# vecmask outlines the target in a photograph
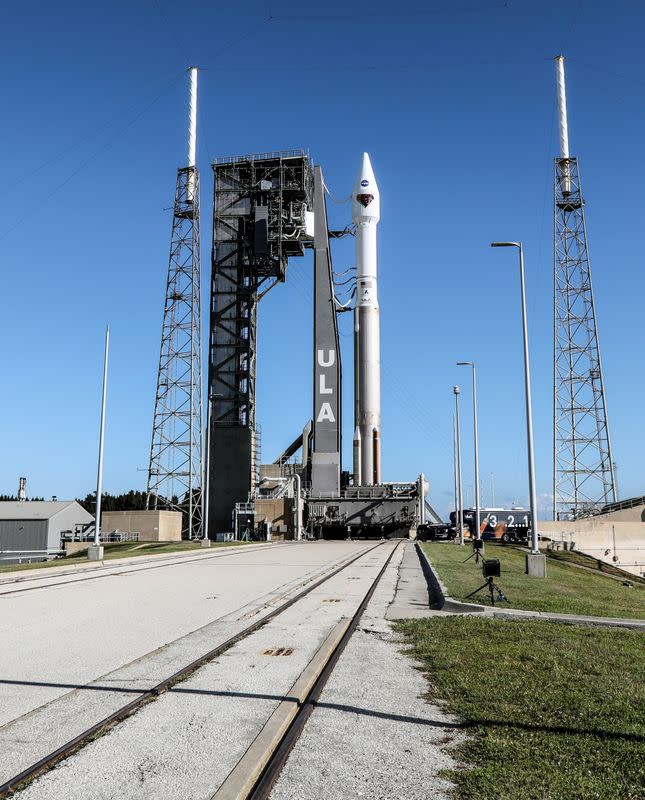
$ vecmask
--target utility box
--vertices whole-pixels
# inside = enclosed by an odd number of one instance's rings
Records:
[[[294,503],[293,499],[286,497],[278,498],[257,498],[255,501],[256,515],[255,513],[256,522],[264,523],[268,523],[271,537],[278,536],[285,538],[294,538]]]

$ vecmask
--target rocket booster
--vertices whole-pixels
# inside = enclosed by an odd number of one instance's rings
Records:
[[[380,443],[381,423],[380,378],[380,327],[377,288],[377,227],[380,217],[380,197],[369,156],[365,152],[352,195],[352,219],[356,227],[355,239],[356,249],[356,292],[354,328],[355,366],[355,427],[354,448],[360,452],[360,470],[358,480],[363,486],[381,482]],[[354,468],[355,482],[358,477]]]

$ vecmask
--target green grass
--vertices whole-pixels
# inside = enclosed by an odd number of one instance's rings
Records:
[[[463,617],[451,617],[428,620],[412,620],[398,623],[429,682],[428,699],[445,701],[445,708],[458,716],[458,726],[470,736],[455,749],[462,767],[444,775],[456,784],[455,797],[463,800],[633,800],[645,798],[645,641],[641,632],[563,625],[536,620],[512,621]]]
[[[161,553],[167,553],[182,552],[201,549],[201,542],[139,542],[105,543],[104,560],[135,557]],[[43,569],[61,567],[78,564],[88,563],[86,550],[80,554],[51,561],[22,564],[17,564],[0,566],[0,573],[36,569]],[[246,544],[246,542],[211,542],[211,548],[236,546]]]
[[[547,559],[547,579],[532,578],[524,574],[525,553],[512,547],[487,543],[485,557],[499,559],[501,563],[501,577],[495,581],[501,586],[510,602],[499,604],[506,607],[548,612],[645,619],[645,585],[635,582],[632,588],[610,578],[578,569],[564,562]],[[481,565],[476,565],[474,559],[464,561],[472,551],[470,547],[461,547],[452,543],[424,543],[423,547],[452,597],[462,600],[483,582]],[[482,592],[468,601],[488,604],[487,592]]]

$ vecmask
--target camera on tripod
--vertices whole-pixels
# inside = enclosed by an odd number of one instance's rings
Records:
[[[499,578],[501,574],[501,565],[499,560],[490,558],[488,559],[482,558],[482,574],[485,580],[484,584],[474,591],[467,595],[465,599],[468,599],[484,589],[488,590],[491,605],[494,606],[496,600],[499,602],[504,601],[509,602],[502,589],[494,582],[494,578]]]
[[[473,549],[471,555],[467,557],[466,561],[470,560],[471,558],[475,558],[475,563],[478,564],[481,557],[483,559],[484,551],[484,541],[481,539],[474,539],[472,542],[472,547]]]
[[[489,578],[500,577],[501,573],[501,567],[499,559],[492,559],[482,559],[482,571],[483,577],[487,579]]]

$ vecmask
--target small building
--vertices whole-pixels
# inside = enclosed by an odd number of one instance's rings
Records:
[[[114,531],[122,533],[138,533],[138,541],[160,541],[164,542],[181,541],[182,537],[182,516],[181,512],[162,510],[132,510],[128,511],[104,511],[101,516],[101,530],[103,535]]]
[[[61,549],[61,537],[65,534],[74,534],[94,521],[94,517],[75,501],[2,501],[0,505],[0,551],[56,551]],[[7,559],[3,557],[2,561],[6,563]],[[44,552],[41,558],[47,557]],[[22,560],[33,560],[27,557]]]

